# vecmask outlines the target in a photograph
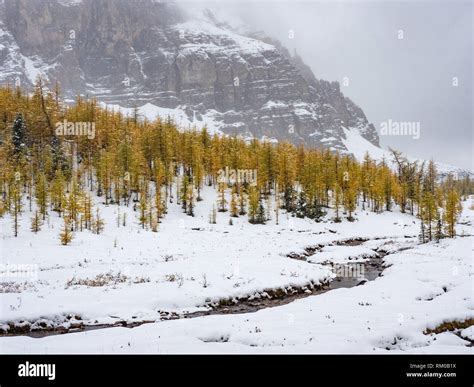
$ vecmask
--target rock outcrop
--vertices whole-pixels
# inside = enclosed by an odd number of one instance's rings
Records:
[[[0,6],[0,83],[19,84],[30,89],[40,74],[51,83],[58,81],[64,94],[69,98],[81,94],[95,97],[102,102],[128,107],[150,104],[184,113],[187,122],[198,127],[207,125],[211,130],[302,143],[311,146],[344,150],[344,128],[358,129],[360,135],[375,146],[379,145],[377,133],[360,108],[342,94],[338,83],[318,80],[298,56],[292,56],[278,43],[265,36],[242,34],[215,20],[210,13],[202,17],[188,17],[177,5],[150,0],[5,0]]]

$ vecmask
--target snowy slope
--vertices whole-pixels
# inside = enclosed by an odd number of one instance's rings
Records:
[[[362,161],[367,151],[371,158],[381,162],[384,159],[390,165],[394,166],[394,162],[393,157],[390,151],[381,147],[376,146],[365,139],[356,128],[343,128],[345,137],[342,141],[347,149],[347,152],[353,154],[357,160]],[[472,178],[474,177],[474,172],[458,167],[451,165],[438,162],[435,161],[436,166],[439,173],[442,176],[449,174],[453,174],[459,178],[468,175]],[[420,164],[428,161],[408,156],[407,159],[411,162],[417,161]]]
[[[426,329],[432,329],[446,321],[474,319],[472,296],[472,251],[473,235],[450,240],[422,245],[410,244],[410,249],[387,256],[384,260],[388,266],[381,277],[358,287],[333,290],[327,293],[294,301],[290,304],[246,314],[203,317],[145,324],[136,328],[112,328],[36,339],[25,337],[0,337],[0,352],[6,353],[277,353],[471,353],[472,327],[452,332],[426,334]],[[396,214],[368,215],[361,214],[356,232],[353,224],[331,224],[331,228],[337,229],[337,234],[323,233],[328,225],[306,223],[295,219],[291,226],[287,223],[267,229],[241,224],[227,227],[222,224],[213,231],[222,234],[218,244],[202,245],[197,242],[206,238],[203,232],[192,233],[187,223],[182,231],[174,227],[175,249],[181,245],[186,259],[186,267],[193,264],[192,250],[196,252],[200,270],[216,273],[221,270],[220,262],[225,256],[225,249],[219,249],[220,245],[238,254],[239,259],[251,254],[247,262],[255,261],[252,266],[241,270],[240,276],[251,274],[254,279],[269,281],[274,265],[281,261],[270,256],[263,258],[266,251],[287,251],[291,244],[303,246],[305,242],[321,242],[357,235],[373,237],[380,234],[381,227],[377,222],[381,217],[394,219],[383,232],[387,237],[382,240],[371,240],[362,246],[407,246],[407,242],[395,236],[415,231],[408,217],[401,219]],[[105,297],[100,293],[115,292],[117,305],[131,302],[128,298],[120,300],[125,294],[111,288],[79,297],[80,290],[71,290],[66,299],[70,306],[93,309],[85,304],[95,302],[95,297]],[[48,297],[53,303],[57,302],[53,282],[49,292],[42,290],[36,293],[25,292],[15,296],[16,305],[23,304],[17,300],[41,302],[41,297]],[[466,208],[473,202],[467,202],[461,221],[465,226],[458,225],[460,233],[473,234],[474,211]],[[167,295],[175,302],[185,290],[171,285]],[[265,235],[266,244],[252,242],[247,239],[255,232],[260,239]],[[69,273],[84,274],[93,268],[68,268]],[[320,267],[317,263],[305,263],[299,268],[287,266],[283,273],[307,266]],[[2,297],[2,313],[8,312],[8,306],[13,300]],[[51,262],[60,260],[51,245],[48,249]],[[156,295],[148,290],[141,295],[150,299],[156,302]],[[183,245],[178,242],[181,234],[186,234],[187,243]],[[113,265],[119,265],[126,258],[117,256]],[[167,250],[164,238],[157,248]],[[307,229],[324,234],[298,233]],[[220,286],[213,276],[210,287]],[[25,253],[12,249],[13,257]],[[136,298],[136,308],[146,304]],[[193,292],[203,293],[203,289],[195,286]],[[142,254],[142,260],[150,263],[151,259]],[[171,225],[164,223],[162,233]],[[77,303],[80,297],[84,297],[84,304]],[[127,285],[127,293],[136,285]],[[106,303],[102,303],[105,310],[111,307]],[[148,265],[145,272],[153,274]],[[119,245],[126,250],[132,247]],[[3,235],[3,240],[8,243],[8,238]],[[65,279],[65,274],[55,277]],[[284,265],[292,265],[288,259]],[[44,274],[52,280],[51,274]],[[236,244],[229,243],[232,238]]]
[[[222,123],[219,119],[219,113],[214,110],[210,110],[205,114],[201,116],[199,120],[194,117],[189,117],[183,107],[179,107],[175,109],[160,107],[150,103],[145,104],[137,107],[138,114],[141,119],[146,119],[150,121],[160,118],[165,120],[169,118],[173,120],[181,129],[197,129],[199,130],[205,127],[207,128],[209,133],[212,134],[216,133],[221,134],[219,129]],[[114,104],[109,104],[101,102],[100,106],[116,112],[120,112],[125,116],[131,117],[134,113],[135,108],[129,108]]]
[[[195,217],[186,216],[176,203],[169,204],[169,212],[162,222],[158,234],[141,228],[132,207],[120,207],[121,219],[126,213],[127,227],[117,227],[118,206],[100,204],[101,198],[95,199],[106,221],[106,229],[103,235],[94,235],[87,231],[77,233],[70,246],[61,246],[58,237],[63,222],[56,213],[50,214],[42,231],[35,235],[29,231],[30,216],[27,211],[22,217],[20,237],[12,237],[9,215],[0,219],[2,263],[11,265],[28,264],[37,267],[37,276],[31,281],[22,277],[12,279],[24,292],[8,292],[0,295],[2,310],[0,325],[12,321],[28,320],[32,323],[42,319],[61,323],[68,314],[80,315],[84,321],[110,323],[112,316],[127,320],[143,320],[160,318],[160,312],[173,312],[190,311],[223,298],[248,296],[265,290],[291,286],[304,286],[321,283],[333,277],[328,268],[286,258],[287,253],[300,251],[309,245],[354,237],[409,236],[417,235],[417,222],[408,215],[387,213],[376,215],[361,212],[357,214],[363,230],[354,229],[352,223],[333,224],[329,221],[317,224],[307,219],[297,219],[281,213],[278,226],[273,213],[268,225],[250,225],[246,216],[234,219],[230,226],[228,213],[218,213],[217,225],[208,224],[208,216],[217,199],[215,190],[207,188],[203,191],[204,201],[197,204]],[[126,281],[98,287],[67,285],[71,280],[73,284],[81,280],[93,279],[108,273],[116,277],[126,275]],[[0,279],[7,290],[10,279],[5,274]],[[365,256],[367,248],[360,254]]]

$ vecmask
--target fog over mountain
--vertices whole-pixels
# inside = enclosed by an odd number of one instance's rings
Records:
[[[390,157],[378,146],[396,148],[415,158],[432,159],[472,170],[472,3],[448,3],[367,2],[302,2],[274,1],[225,2],[128,0],[6,0],[0,4],[0,81],[31,88],[38,74],[50,82],[59,81],[67,99],[79,94],[97,97],[99,101],[128,109],[142,105],[141,114],[152,118],[158,115],[172,115],[181,126],[206,126],[212,131],[268,139],[350,152],[360,156],[367,148],[373,157]]]
[[[367,120],[362,109],[341,92],[339,83],[316,78],[309,68],[299,56],[292,56],[284,46],[264,33],[232,27],[207,8],[195,13],[185,6],[148,0],[99,0],[67,1],[7,0],[2,7],[0,72],[2,83],[17,83],[31,90],[40,74],[50,84],[59,83],[65,96],[72,101],[78,95],[94,96],[100,101],[124,110],[139,107],[141,114],[153,120],[157,115],[172,116],[180,127],[206,127],[212,132],[278,141],[285,141],[353,153],[355,145],[359,142],[378,149],[379,141],[374,127]]]
[[[317,78],[340,81],[342,92],[358,103],[379,133],[381,123],[391,120],[401,122],[420,122],[420,139],[414,139],[410,136],[380,136],[381,145],[395,147],[410,155],[427,159],[431,158],[466,168],[473,168],[473,36],[473,3],[468,1],[421,1],[417,2],[397,1],[355,1],[333,2],[321,1],[289,2],[247,1],[243,7],[241,2],[206,2],[209,8],[216,9],[234,19],[240,18],[255,29],[260,29],[280,40],[291,51],[295,50],[311,68]],[[399,30],[403,30],[403,39],[399,39]],[[346,76],[349,82],[345,87],[343,81]],[[459,83],[453,87],[454,76]],[[195,7],[203,2],[193,2]],[[288,33],[293,30],[293,37]]]

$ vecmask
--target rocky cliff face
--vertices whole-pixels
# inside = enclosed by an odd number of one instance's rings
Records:
[[[360,108],[342,94],[338,83],[318,80],[299,57],[290,55],[280,44],[264,36],[243,35],[216,21],[211,14],[201,17],[188,17],[176,5],[152,0],[5,0],[0,6],[0,82],[32,87],[36,77],[40,74],[52,83],[59,80],[63,94],[72,98],[78,94],[93,96],[106,103],[129,107],[150,104],[158,106],[157,111],[178,112],[183,122],[199,127],[206,125],[212,130],[274,139],[344,150],[344,128],[352,128],[374,145],[378,147],[378,135]]]

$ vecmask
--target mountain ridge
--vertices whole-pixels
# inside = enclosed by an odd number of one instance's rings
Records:
[[[68,99],[80,94],[95,97],[100,101],[125,107],[140,106],[150,103],[164,109],[178,109],[185,112],[188,122],[200,127],[210,121],[215,130],[227,134],[240,134],[257,137],[346,151],[343,142],[343,127],[355,128],[369,141],[378,147],[379,141],[375,128],[368,121],[361,109],[341,93],[338,82],[319,81],[299,57],[293,56],[279,43],[271,39],[240,34],[215,19],[210,12],[202,17],[189,18],[176,4],[155,2],[150,0],[81,0],[45,0],[40,4],[38,0],[5,0],[1,10],[2,20],[0,39],[0,65],[2,69],[1,83],[13,83],[18,80],[23,86],[32,87],[35,78],[40,74],[51,82],[59,81],[62,91]]]
[[[312,147],[322,147],[343,152],[358,153],[361,144],[379,154],[380,144],[377,132],[360,107],[342,93],[338,82],[319,79],[297,54],[292,55],[281,43],[262,32],[242,31],[219,19],[208,9],[201,15],[190,15],[177,4],[150,0],[4,0],[0,6],[0,83],[32,88],[39,74],[51,83],[58,81],[64,96],[72,102],[77,95],[96,97],[100,102],[127,110],[138,106],[148,118],[158,115],[172,116],[182,127],[207,127],[212,132],[278,141],[287,141]],[[462,168],[443,168],[463,172]]]

